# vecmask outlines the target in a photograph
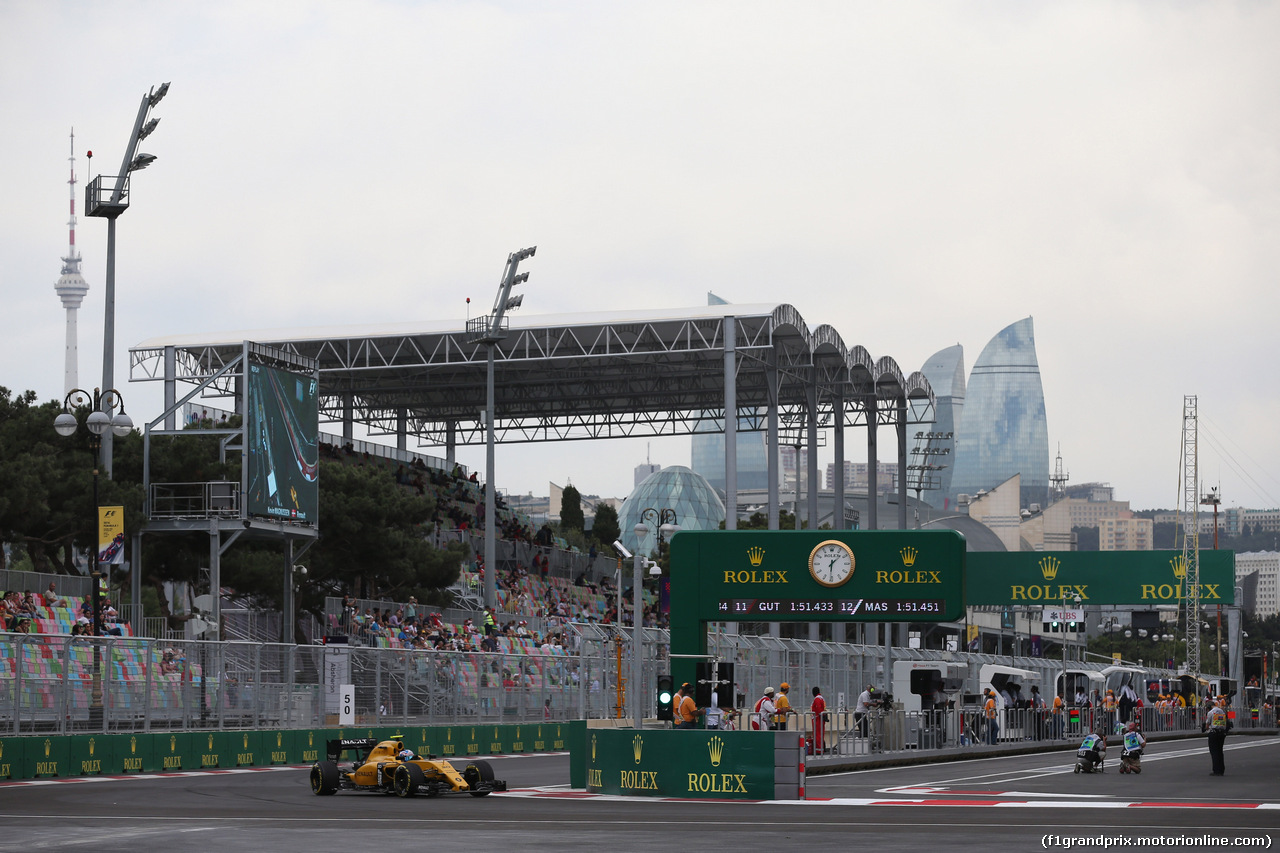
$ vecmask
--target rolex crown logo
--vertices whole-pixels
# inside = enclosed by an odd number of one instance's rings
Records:
[[[758,546],[753,546],[747,550],[747,554],[750,562],[753,567],[759,567],[763,561],[766,550]]]
[[[136,736],[132,736],[130,742],[130,754],[136,754],[137,738]]]
[[[277,732],[277,748],[280,748],[282,745],[282,732]]]
[[[597,736],[592,734],[591,743],[591,760],[593,764],[596,760],[597,740]]]
[[[212,733],[208,737],[208,748],[211,752],[213,749],[213,741],[214,739]]]
[[[44,743],[44,749],[45,757],[48,758],[50,754],[51,748],[51,740],[46,739]]]
[[[708,748],[711,766],[716,768],[720,765],[723,753],[724,743],[722,739],[718,735],[712,737],[708,743]]]
[[[248,736],[246,732],[243,737],[243,747],[246,751],[248,748]]]
[[[913,547],[908,546],[901,549],[900,553],[904,567],[911,568],[914,564],[918,555],[918,551]]]
[[[170,741],[170,751],[172,752],[176,750],[176,736],[171,736]]]
[[[643,739],[641,735],[637,734],[633,739],[633,748],[634,760],[636,764],[640,764],[641,762],[643,746]]]
[[[1187,561],[1185,555],[1178,555],[1169,561],[1176,579],[1181,580],[1185,579],[1187,572]]]
[[[1039,561],[1039,565],[1043,576],[1046,580],[1054,580],[1061,565],[1061,561],[1051,556],[1046,556]]]
[[[95,753],[96,742],[96,738],[91,738],[89,742],[89,752],[91,756]]]

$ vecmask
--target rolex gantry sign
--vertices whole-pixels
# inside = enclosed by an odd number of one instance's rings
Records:
[[[963,617],[963,578],[966,555],[963,537],[952,531],[683,531],[672,539],[671,578],[673,608],[702,621],[756,621],[933,622],[954,620]]]
[[[976,552],[968,555],[966,591],[969,604],[1007,607],[1044,605],[1051,607],[1079,598],[1082,605],[1130,605],[1151,608],[1161,605],[1178,605],[1187,594],[1189,560],[1179,551],[1078,552]],[[1234,605],[1234,551],[1199,551],[1199,597],[1201,604]]]

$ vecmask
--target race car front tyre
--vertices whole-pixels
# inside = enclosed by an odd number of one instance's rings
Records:
[[[339,769],[335,763],[327,760],[317,762],[311,770],[310,781],[313,793],[317,795],[333,795],[339,788]]]
[[[393,779],[394,792],[401,798],[412,797],[416,795],[421,785],[425,782],[425,776],[420,768],[413,764],[402,764],[396,769]]]
[[[494,779],[493,772],[488,762],[478,759],[469,763],[464,770],[463,775],[464,779],[472,789],[469,793],[475,797],[487,796],[492,791],[488,790],[474,790],[481,783],[491,783]]]

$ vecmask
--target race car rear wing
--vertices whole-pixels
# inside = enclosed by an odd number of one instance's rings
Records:
[[[362,759],[380,742],[375,738],[361,738],[359,739],[347,739],[327,740],[326,745],[326,755],[329,761],[337,762],[341,759],[342,753],[348,750],[360,750]]]

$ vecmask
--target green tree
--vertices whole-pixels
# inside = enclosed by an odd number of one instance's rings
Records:
[[[572,530],[583,531],[585,523],[584,515],[581,504],[581,497],[579,491],[573,485],[568,485],[563,488],[560,511],[560,526],[564,531]]]
[[[617,510],[609,504],[597,504],[592,531],[593,536],[602,548],[611,546],[613,542],[620,538],[621,532]]]
[[[386,595],[401,600],[412,594],[423,600],[434,600],[459,577],[465,549],[455,542],[443,550],[432,547],[426,540],[434,507],[432,500],[414,494],[396,484],[390,472],[376,467],[351,466],[336,462],[321,461],[319,521],[322,541],[313,549],[307,586],[318,596],[323,589],[335,590],[339,584],[350,587],[360,596]],[[315,600],[307,599],[304,603],[315,607]]]
[[[28,553],[34,570],[74,572],[73,555],[77,550],[86,553],[97,546],[97,513],[93,503],[93,473],[97,463],[90,446],[90,434],[83,426],[71,437],[61,437],[53,429],[53,421],[63,408],[56,400],[37,405],[34,391],[15,396],[6,388],[0,386],[0,542],[18,544]],[[127,530],[137,530],[142,491],[135,481],[99,477],[99,506],[124,505]],[[117,440],[118,458],[128,453],[130,437]],[[76,413],[82,425],[87,411],[82,409]]]

